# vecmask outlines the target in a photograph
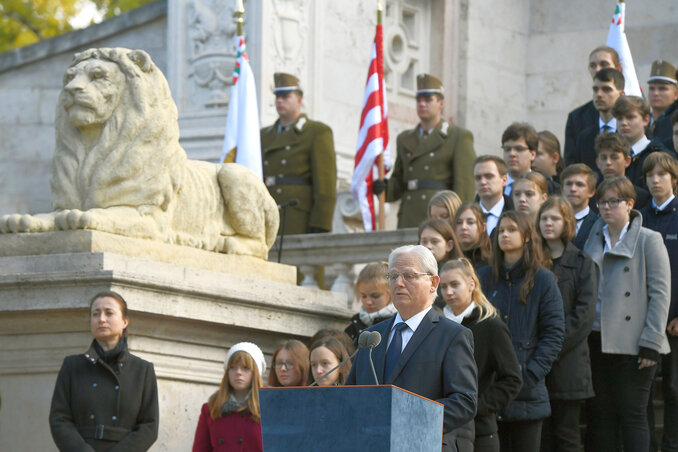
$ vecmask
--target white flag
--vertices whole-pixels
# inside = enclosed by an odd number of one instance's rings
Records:
[[[258,109],[255,80],[251,69],[246,51],[244,37],[237,36],[237,51],[236,64],[233,76],[233,82],[227,115],[225,136],[220,161],[225,162],[234,162],[250,169],[263,180]]]
[[[638,96],[642,97],[642,91],[637,77],[633,60],[624,29],[625,27],[625,3],[617,3],[617,5],[609,30],[607,41],[607,45],[617,51],[619,55],[625,82],[624,94],[629,95]]]

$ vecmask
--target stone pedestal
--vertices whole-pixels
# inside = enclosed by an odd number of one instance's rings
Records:
[[[241,257],[223,255],[89,231],[61,232],[43,234],[14,234],[0,236],[0,288],[0,392],[2,399],[0,414],[0,450],[38,450],[54,450],[47,419],[56,374],[65,356],[84,352],[90,342],[87,301],[98,291],[112,289],[124,295],[130,308],[129,345],[131,352],[154,363],[158,381],[160,404],[160,435],[152,450],[161,451],[190,450],[201,405],[216,388],[223,375],[223,361],[228,347],[242,340],[256,342],[266,354],[268,362],[277,342],[290,337],[307,338],[323,327],[345,328],[350,317],[343,294],[296,287],[294,267]],[[40,248],[54,254],[35,255]],[[104,243],[116,252],[101,250]]]

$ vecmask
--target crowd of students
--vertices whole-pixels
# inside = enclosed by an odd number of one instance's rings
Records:
[[[481,154],[472,165],[477,200],[464,203],[454,191],[442,190],[429,199],[428,218],[419,220],[418,243],[429,249],[437,262],[440,279],[434,308],[447,318],[472,330],[479,387],[476,419],[456,432],[458,446],[477,451],[580,451],[657,451],[652,401],[656,374],[661,371],[664,402],[664,434],[661,451],[678,450],[678,274],[678,161],[672,148],[678,148],[678,113],[656,115],[644,98],[623,95],[624,79],[609,48],[597,48],[591,55],[594,101],[575,110],[568,119],[564,157],[556,136],[546,130],[539,133],[527,123],[512,123],[502,135],[503,157]],[[156,440],[158,428],[158,396],[152,365],[127,353],[125,333],[128,322],[126,301],[114,291],[97,294],[90,302],[92,345],[84,355],[67,357],[57,378],[49,420],[55,442],[61,450],[107,450],[114,444],[121,450],[145,450]],[[344,385],[350,372],[352,355],[362,331],[397,314],[389,291],[387,262],[366,264],[356,280],[355,293],[362,305],[344,331],[320,330],[306,344],[294,338],[281,343],[272,356],[266,386]],[[260,348],[251,342],[240,342],[229,349],[220,386],[201,408],[192,450],[262,450],[258,389],[264,386],[267,364]],[[673,143],[649,136],[653,126],[665,132],[667,120],[673,128]],[[587,127],[583,119],[587,108],[596,110],[597,123]],[[587,426],[584,438],[579,434],[582,422]]]

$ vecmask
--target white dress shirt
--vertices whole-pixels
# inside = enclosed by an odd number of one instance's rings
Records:
[[[427,313],[433,307],[429,305],[429,307],[411,317],[406,321],[404,321],[399,313],[397,313],[393,323],[394,326],[401,322],[407,323],[408,328],[404,328],[401,332],[402,346],[401,352],[402,352]],[[387,348],[390,344],[395,334],[395,328],[391,328],[388,341]]]

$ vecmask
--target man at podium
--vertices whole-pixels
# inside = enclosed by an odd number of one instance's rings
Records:
[[[373,349],[372,356],[374,367],[373,372],[368,349],[359,350],[345,385],[357,385],[390,384],[444,404],[443,451],[457,452],[454,430],[471,421],[475,417],[477,402],[477,371],[473,353],[473,336],[469,330],[439,315],[432,307],[439,281],[436,259],[428,249],[420,245],[409,245],[395,249],[389,257],[389,271],[388,276],[391,298],[398,312],[395,317],[373,326],[367,330],[381,333],[381,342]]]

